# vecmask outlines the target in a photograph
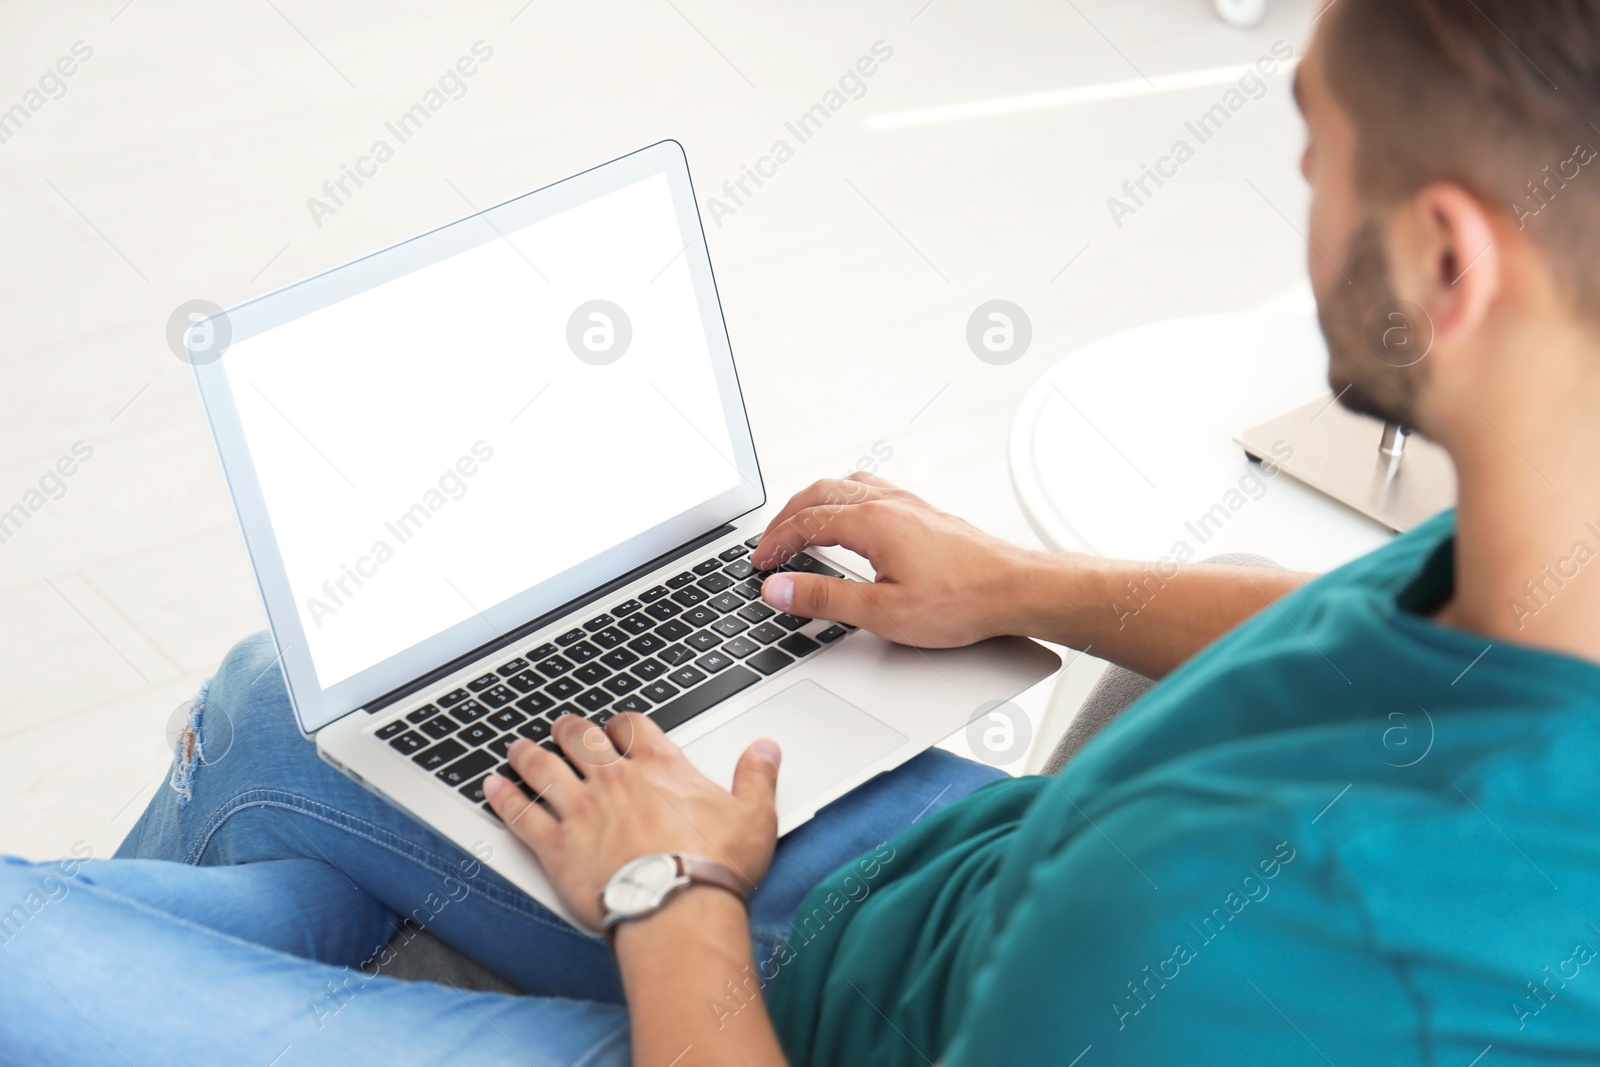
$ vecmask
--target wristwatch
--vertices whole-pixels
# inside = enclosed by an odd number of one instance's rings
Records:
[[[711,886],[728,891],[748,906],[749,888],[742,877],[725,865],[699,857],[677,853],[663,853],[643,856],[626,864],[612,876],[600,893],[604,929],[610,932],[618,923],[644,918],[660,910],[670,898],[686,887],[694,884]]]

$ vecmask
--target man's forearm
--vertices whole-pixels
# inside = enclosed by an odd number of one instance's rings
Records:
[[[1082,649],[1118,665],[1153,678],[1162,677],[1224,633],[1316,576],[1288,570],[1216,564],[1134,563],[1063,553],[1029,553],[1017,564],[1010,600],[1016,606],[1009,631]]]
[[[719,889],[698,887],[689,889],[654,916],[618,927],[615,943],[627,1000],[632,1031],[633,1062],[641,1067],[692,1067],[708,1063],[779,1067],[785,1061],[766,1010],[751,951],[747,912],[737,899]]]

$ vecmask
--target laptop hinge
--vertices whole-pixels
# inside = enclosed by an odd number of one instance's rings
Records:
[[[709,531],[582,595],[540,616],[373,700],[354,710],[374,713],[432,685],[467,666],[500,650],[517,643],[530,634],[561,618],[609,596],[618,590],[635,582],[650,572],[733,532],[735,528],[731,523]]]

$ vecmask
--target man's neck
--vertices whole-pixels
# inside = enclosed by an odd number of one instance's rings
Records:
[[[1455,460],[1459,482],[1455,594],[1436,616],[1441,623],[1482,633],[1485,637],[1538,646],[1600,663],[1600,441],[1595,440],[1594,423],[1577,412],[1595,410],[1570,392],[1565,395],[1546,393],[1550,405],[1543,411],[1472,410],[1478,424],[1448,445]]]

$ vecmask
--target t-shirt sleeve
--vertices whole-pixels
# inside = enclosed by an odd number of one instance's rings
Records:
[[[1371,947],[1359,899],[1340,872],[1337,858],[1300,815],[1262,810],[1246,801],[1215,803],[1167,794],[1121,804],[1055,853],[1031,864],[997,918],[994,948],[979,970],[944,1061],[952,1067],[995,1064],[1296,1063],[1406,1063],[1420,1057],[1414,1002],[1401,980]]]

